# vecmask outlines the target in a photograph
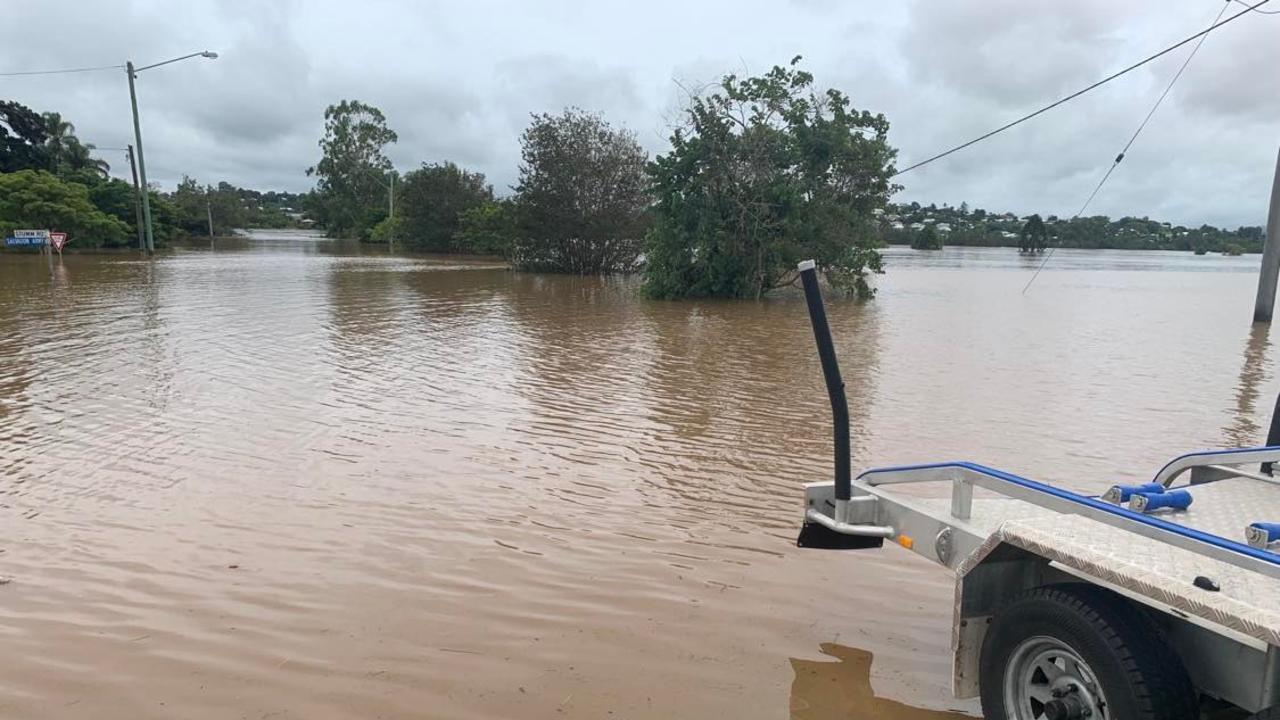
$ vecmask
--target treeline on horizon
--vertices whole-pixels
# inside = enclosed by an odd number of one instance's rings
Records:
[[[39,112],[14,101],[0,101],[0,235],[22,228],[49,229],[69,232],[71,250],[138,247],[139,195],[132,183],[109,176],[110,164],[94,155],[95,145],[79,141],[73,124],[56,112]],[[205,186],[186,176],[172,193],[149,188],[154,238],[159,247],[192,235],[208,236],[211,217],[215,235],[228,235],[238,228],[280,228],[297,226],[302,199],[300,194],[274,191],[263,192],[236,187],[226,182]]]
[[[889,203],[878,216],[883,237],[888,244],[910,245],[919,249],[936,249],[943,246],[1010,247],[1028,248],[1032,218],[1042,222],[1047,245],[1065,248],[1186,251],[1198,254],[1217,253],[1233,255],[1262,252],[1266,235],[1262,226],[1241,226],[1232,231],[1205,224],[1198,227],[1188,227],[1141,217],[1123,217],[1117,220],[1101,215],[1063,219],[1053,215],[1041,219],[1039,214],[1021,217],[1009,212],[999,213],[977,208],[971,209],[966,202],[956,206],[913,203]]]
[[[895,188],[890,181],[896,152],[886,143],[889,124],[883,115],[855,109],[843,92],[817,89],[797,58],[758,77],[729,75],[703,93],[690,95],[667,152],[650,159],[630,130],[615,127],[598,114],[571,107],[557,113],[534,114],[520,138],[521,160],[512,196],[499,198],[483,174],[451,162],[426,163],[400,176],[384,151],[399,138],[380,109],[357,100],[343,100],[327,108],[319,162],[307,170],[318,182],[306,201],[308,214],[330,234],[430,252],[499,254],[516,269],[583,274],[642,272],[644,293],[657,298],[708,297],[752,298],[797,281],[796,263],[812,257],[833,289],[868,298],[873,292],[866,277],[883,269],[874,210],[884,207]]]

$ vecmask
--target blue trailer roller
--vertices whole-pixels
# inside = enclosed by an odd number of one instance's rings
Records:
[[[1186,490],[1175,490],[1167,492],[1151,493],[1134,493],[1130,500],[1130,509],[1137,512],[1148,513],[1161,509],[1186,510],[1192,502],[1192,495]]]
[[[1128,503],[1135,493],[1165,493],[1165,488],[1161,483],[1151,482],[1137,485],[1114,485],[1101,496],[1104,501],[1119,505]]]
[[[1246,528],[1246,540],[1251,547],[1266,549],[1270,543],[1280,540],[1280,523],[1254,522]]]

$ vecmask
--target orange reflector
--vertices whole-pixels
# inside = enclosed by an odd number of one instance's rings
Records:
[[[899,535],[897,538],[897,542],[903,547],[907,549],[912,549],[914,542],[912,537],[907,535]]]

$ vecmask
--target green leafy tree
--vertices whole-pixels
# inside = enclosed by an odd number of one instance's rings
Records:
[[[476,254],[509,256],[516,231],[516,214],[514,203],[508,200],[487,201],[460,214],[458,237],[462,244],[471,252]]]
[[[171,198],[178,215],[178,224],[184,233],[195,236],[205,236],[209,234],[209,221],[212,217],[214,234],[220,236],[230,235],[238,228],[250,226],[250,210],[246,203],[244,191],[226,182],[221,182],[216,186],[201,186],[197,180],[185,175]]]
[[[649,203],[645,170],[647,158],[632,132],[614,128],[598,115],[571,108],[559,115],[537,114],[522,136],[522,160],[517,188],[517,233],[510,250],[513,265],[526,269],[583,274],[597,274],[634,270],[641,249],[645,226],[645,211]]]
[[[176,207],[167,195],[162,195],[153,189],[149,192],[154,238],[157,247],[164,247],[175,241],[184,237],[186,233],[179,225],[179,214]],[[130,241],[130,246],[136,242],[136,237]]]
[[[397,237],[410,247],[431,252],[467,252],[471,250],[459,235],[462,214],[493,200],[493,192],[482,173],[468,171],[451,162],[440,164],[425,164],[419,169],[406,173],[397,193]]]
[[[385,117],[378,108],[355,100],[344,100],[327,108],[325,112],[325,135],[319,142],[323,158],[306,172],[318,179],[311,206],[312,215],[333,235],[344,237],[367,237],[373,226],[387,215],[387,175],[392,169],[391,161],[384,155],[384,148],[398,139],[396,133],[387,127]]]
[[[215,235],[225,236],[233,234],[236,229],[247,227],[250,223],[250,209],[241,189],[223,181],[215,187],[211,186],[206,188],[209,209],[212,215]]]
[[[911,248],[919,250],[939,250],[943,248],[944,244],[941,236],[931,223],[916,234],[911,243]]]
[[[646,291],[661,299],[695,296],[757,298],[771,289],[795,282],[797,261],[814,258],[832,286],[866,297],[873,295],[865,274],[882,270],[873,209],[882,208],[895,188],[890,181],[896,152],[886,143],[889,124],[884,116],[852,108],[848,99],[837,90],[814,91],[812,75],[797,68],[799,56],[787,67],[776,67],[761,77],[726,76],[715,92],[692,99],[686,113],[687,123],[672,134],[670,152],[657,158],[650,168],[655,195],[654,223],[646,247]]]
[[[207,197],[206,190],[196,179],[185,175],[170,198],[178,216],[178,224],[186,234],[207,235],[206,201]]]
[[[128,244],[129,228],[124,222],[101,211],[90,200],[88,187],[64,181],[45,171],[23,170],[18,172],[0,174],[0,231],[7,235],[13,230],[27,228],[56,230],[67,232],[77,247],[114,247]]]
[[[402,228],[403,225],[401,216],[391,217],[384,218],[375,225],[370,231],[369,240],[375,243],[388,244],[397,239],[403,239],[404,235]]]
[[[53,170],[53,163],[47,146],[48,130],[44,118],[26,106],[13,101],[0,101],[0,172],[10,173],[25,170]]]
[[[1042,252],[1047,246],[1048,231],[1042,219],[1038,214],[1033,214],[1022,227],[1020,234],[1019,252]]]
[[[133,186],[127,182],[113,178],[87,186],[89,198],[95,207],[125,224],[129,237],[136,237],[137,228],[136,221],[136,196]],[[153,229],[159,237],[161,223],[153,209]]]

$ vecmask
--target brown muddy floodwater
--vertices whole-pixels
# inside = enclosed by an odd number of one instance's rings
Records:
[[[41,257],[0,254],[0,577],[0,718],[758,718],[938,720],[976,711],[949,696],[950,580],[946,572],[895,547],[855,555],[795,549],[801,483],[827,476],[829,413],[802,301],[792,296],[761,302],[646,302],[631,282],[512,273],[480,262],[398,257],[293,233],[176,251],[151,262],[128,256],[66,256],[51,279]],[[1059,252],[1028,295],[1019,294],[1035,263],[1010,250],[955,250],[932,254],[893,250],[875,302],[834,304],[830,311],[852,404],[856,466],[966,457],[1085,491],[1150,474],[1164,458],[1187,448],[1260,442],[1277,384],[1271,340],[1249,324],[1257,260],[1165,253]]]

